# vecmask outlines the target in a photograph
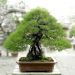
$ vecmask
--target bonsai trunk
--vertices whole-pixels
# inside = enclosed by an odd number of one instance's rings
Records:
[[[40,31],[37,33],[31,35],[34,37],[33,43],[30,47],[29,54],[28,52],[27,58],[29,58],[29,60],[38,60],[42,59],[43,53],[41,47],[40,41],[42,37],[42,32]]]

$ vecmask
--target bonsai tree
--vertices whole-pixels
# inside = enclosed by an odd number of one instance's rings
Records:
[[[57,21],[46,9],[40,8],[35,8],[37,9],[32,9],[31,11],[26,14],[25,15],[22,22],[19,24],[16,30],[17,31],[12,32],[5,41],[4,43],[4,47],[8,49],[10,51],[17,51],[26,50],[24,49],[28,46],[26,45],[30,45],[30,48],[26,58],[29,60],[42,60],[44,55],[43,56],[43,52],[41,46],[42,45],[47,47],[47,46],[51,49],[60,51],[67,48],[70,48],[71,46],[70,42],[64,37],[65,35],[65,33],[63,29],[63,26],[59,23]]]

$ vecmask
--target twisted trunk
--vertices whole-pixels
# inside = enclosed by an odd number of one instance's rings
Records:
[[[28,58],[31,60],[40,60],[42,58],[43,54],[41,47],[40,41],[42,37],[43,33],[42,35],[41,31],[37,32],[39,33],[33,34],[33,35],[34,38],[33,43],[31,46],[28,54],[27,57]]]

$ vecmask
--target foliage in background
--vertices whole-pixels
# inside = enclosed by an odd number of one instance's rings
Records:
[[[0,0],[0,5],[5,4],[7,1],[8,0]]]
[[[22,16],[25,11],[25,8],[23,8],[23,7],[25,7],[24,5],[22,6],[22,4],[18,3],[17,6],[13,6],[13,5],[7,4],[7,0],[0,0],[0,2],[1,4],[0,4],[0,25],[2,27],[2,30],[4,33],[7,34],[8,37],[8,33],[12,32],[13,31],[16,29],[16,24],[19,23],[22,20]],[[18,9],[17,9],[18,6]],[[22,8],[21,8],[22,7]]]
[[[66,48],[70,48],[71,46],[70,42],[64,37],[65,35],[65,33],[63,29],[63,26],[59,23],[57,21],[46,9],[40,8],[35,8],[37,9],[33,9],[29,12],[25,14],[27,15],[25,15],[23,21],[20,23],[15,32],[12,32],[9,37],[5,40],[4,45],[4,47],[8,49],[10,51],[18,51],[25,50],[26,46],[28,45],[32,45],[33,41],[35,38],[36,37],[31,36],[34,34],[38,32],[39,32],[40,28],[41,30],[43,35],[41,40],[40,41],[42,45],[47,46],[54,50],[59,50],[59,51],[64,49]]]
[[[71,31],[70,32],[70,36],[75,36],[75,25],[73,25]]]

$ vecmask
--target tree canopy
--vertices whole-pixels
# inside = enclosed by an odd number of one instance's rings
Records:
[[[36,38],[32,36],[32,35],[36,33],[37,33],[40,29],[43,35],[41,40],[40,41],[41,44],[45,46],[49,46],[51,49],[58,50],[63,50],[63,49],[71,47],[71,45],[69,41],[64,37],[65,35],[65,31],[64,33],[63,26],[59,23],[58,23],[54,16],[51,15],[46,9],[42,8],[35,8],[37,9],[33,9],[29,12],[27,12],[23,18],[23,20],[16,29],[16,31],[12,32],[5,41],[4,43],[4,47],[11,51],[16,51],[25,50],[25,48],[27,45],[31,45],[32,44],[34,39]]]

